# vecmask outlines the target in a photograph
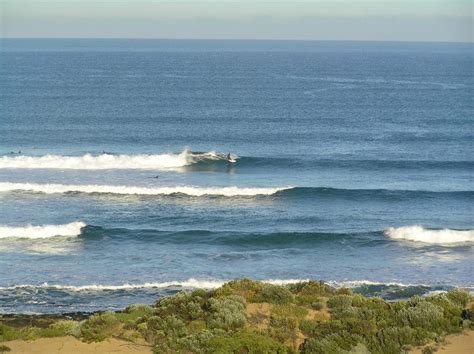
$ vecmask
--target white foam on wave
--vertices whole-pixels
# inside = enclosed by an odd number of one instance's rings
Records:
[[[366,280],[351,280],[347,281],[328,281],[327,284],[336,288],[356,288],[364,286],[390,286],[406,288],[407,287],[430,287],[430,285],[424,284],[417,284],[394,282],[382,282]]]
[[[231,197],[234,196],[246,196],[271,195],[283,190],[290,189],[293,187],[275,188],[249,188],[232,186],[230,187],[199,187],[195,186],[151,187],[125,186],[99,185],[74,185],[52,184],[18,183],[0,182],[0,192],[24,191],[49,194],[68,193],[72,192],[81,193],[120,194],[118,195],[164,195],[183,194],[191,196],[200,196],[211,195]]]
[[[125,290],[148,289],[156,289],[177,287],[188,288],[214,289],[222,286],[229,280],[200,280],[192,278],[182,281],[154,282],[139,284],[130,283],[119,285],[104,285],[96,284],[76,286],[70,285],[60,285],[44,283],[39,285],[24,284],[5,287],[0,287],[0,290],[31,289],[53,289],[74,292],[85,292],[116,291]],[[282,285],[303,282],[309,280],[296,279],[278,280],[272,279],[274,280],[264,280],[263,282],[276,285]]]
[[[394,228],[392,227],[384,231],[384,234],[390,238],[398,240],[404,240],[418,242],[437,244],[454,244],[459,243],[474,242],[474,230],[463,230],[441,229],[436,230],[432,229],[427,229],[418,225],[409,226]]]
[[[178,154],[171,153],[151,155],[146,154],[130,155],[118,155],[106,153],[96,155],[86,154],[82,156],[68,156],[56,155],[34,156],[27,156],[21,155],[0,157],[0,168],[35,169],[63,169],[94,170],[117,169],[138,169],[153,170],[178,168],[190,165],[205,160],[225,160],[224,156],[213,151],[204,153],[195,153],[188,150],[185,150]],[[236,159],[237,155],[232,157]]]
[[[80,235],[82,228],[86,226],[86,224],[82,222],[78,221],[67,224],[59,225],[49,225],[35,226],[29,225],[21,227],[13,227],[4,225],[0,225],[0,238],[18,238],[41,239],[59,236],[68,237],[72,237]]]

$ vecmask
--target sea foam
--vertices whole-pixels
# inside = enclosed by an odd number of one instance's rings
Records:
[[[152,187],[124,186],[100,185],[75,185],[53,184],[18,183],[2,182],[0,185],[0,192],[24,191],[49,194],[78,192],[79,193],[94,193],[107,194],[130,195],[164,195],[183,194],[191,196],[201,196],[210,195],[231,197],[234,196],[246,196],[271,195],[283,190],[290,189],[292,187],[276,188],[248,188],[232,186],[230,187],[200,187],[194,186]]]
[[[418,225],[408,226],[396,228],[392,227],[384,231],[385,235],[393,239],[438,244],[448,244],[459,243],[474,242],[474,230],[463,230],[441,229],[436,230],[432,229],[427,229]]]
[[[19,238],[40,239],[53,237],[58,236],[68,237],[72,237],[80,235],[82,228],[86,226],[86,224],[82,222],[78,221],[67,224],[57,225],[49,225],[35,226],[29,225],[21,227],[12,227],[4,225],[0,225],[0,238]]]
[[[188,150],[185,150],[178,154],[169,153],[165,154],[147,155],[148,154],[130,155],[123,154],[119,155],[105,153],[97,155],[86,154],[82,156],[64,156],[60,155],[28,156],[20,155],[0,157],[0,168],[37,169],[72,169],[93,170],[116,169],[138,169],[153,170],[178,168],[194,164],[201,161],[212,160],[225,160],[224,156],[215,152],[196,153]],[[234,160],[238,156],[233,156]]]

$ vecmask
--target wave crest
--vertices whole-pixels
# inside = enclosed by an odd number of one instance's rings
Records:
[[[474,230],[463,230],[441,229],[436,230],[423,228],[423,226],[415,225],[413,226],[408,226],[396,228],[392,227],[384,231],[385,235],[393,239],[438,244],[448,244],[459,243],[474,242]]]
[[[50,225],[34,226],[30,225],[19,227],[0,226],[0,238],[22,238],[37,239],[54,237],[59,236],[68,237],[72,237],[80,235],[81,229],[87,225],[83,222],[78,221],[67,224],[59,225]]]
[[[5,182],[0,184],[0,192],[20,191],[24,191],[49,194],[58,194],[75,192],[78,193],[93,193],[108,194],[131,195],[166,195],[183,194],[191,196],[204,196],[208,195],[232,197],[233,196],[246,196],[271,195],[283,190],[291,188],[292,187],[278,188],[248,188],[232,186],[230,187],[204,187],[186,186],[164,187],[148,187],[126,186],[98,185],[74,185],[52,184],[16,183]]]
[[[149,170],[170,169],[183,167],[207,160],[226,160],[225,156],[214,151],[208,152],[193,152],[189,150],[185,150],[179,154],[171,153],[151,155],[146,154],[132,155],[103,153],[99,155],[86,154],[82,156],[68,156],[56,155],[34,156],[6,156],[0,157],[0,168],[37,169],[63,169],[94,170],[117,169],[142,169]],[[232,156],[235,160],[238,156]]]

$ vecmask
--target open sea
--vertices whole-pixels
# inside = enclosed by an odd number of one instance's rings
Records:
[[[335,286],[348,286],[363,294],[396,299],[459,287],[474,289],[474,48],[472,44],[279,41],[101,40],[56,40],[0,39],[0,313],[49,313],[119,309],[133,303],[152,303],[161,296],[196,287],[214,288],[231,279],[246,277],[280,283],[309,279],[321,279]],[[226,161],[228,152],[235,162]]]

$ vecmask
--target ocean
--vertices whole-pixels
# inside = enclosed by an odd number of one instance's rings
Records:
[[[58,313],[120,309],[132,303],[153,303],[158,298],[184,289],[216,287],[229,280],[244,277],[280,283],[317,278],[337,287],[346,286],[366,295],[397,299],[460,287],[474,289],[474,182],[473,44],[281,41],[96,40],[1,39],[0,44],[0,313]],[[236,162],[226,161],[228,152]]]

